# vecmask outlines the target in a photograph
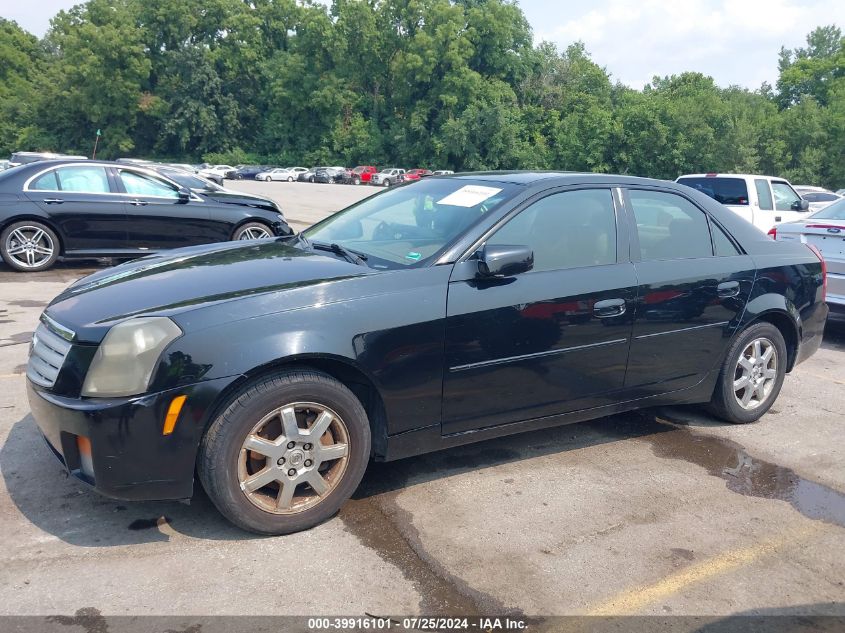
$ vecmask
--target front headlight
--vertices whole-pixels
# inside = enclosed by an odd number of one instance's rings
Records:
[[[105,397],[114,397],[136,395],[146,391],[160,354],[165,347],[182,334],[181,330],[171,319],[164,317],[145,317],[128,320],[115,326],[110,329],[94,356],[83,385],[82,396]]]

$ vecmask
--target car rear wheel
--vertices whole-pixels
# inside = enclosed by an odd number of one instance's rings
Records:
[[[743,332],[732,344],[723,363],[717,385],[712,399],[708,406],[709,411],[718,417],[732,423],[746,423],[755,422],[766,413],[775,401],[781,389],[786,372],[787,352],[783,336],[777,328],[768,323],[756,323]]]
[[[353,181],[354,185],[356,185],[356,186],[361,184],[361,182],[360,178],[355,177]]]
[[[273,234],[270,228],[265,224],[258,222],[249,222],[237,228],[232,237],[232,241],[243,240],[265,239],[273,237]]]
[[[18,271],[35,272],[48,269],[53,266],[59,255],[60,247],[58,238],[54,231],[42,223],[31,221],[16,222],[6,228],[0,236],[0,254],[5,262],[12,268]]]
[[[368,419],[360,402],[348,388],[327,374],[309,370],[288,370],[262,379],[243,390],[211,425],[201,444],[197,471],[204,488],[215,505],[226,518],[243,529],[262,534],[285,534],[310,528],[331,517],[353,493],[363,477],[369,457],[371,439]]]
[[[385,179],[383,183],[384,188],[385,187],[389,187],[391,185],[391,181],[389,179]]]
[[[291,176],[289,176],[287,180],[289,182],[293,182],[294,180],[295,179]]]
[[[308,180],[309,183],[314,183],[315,181],[315,180],[314,176],[310,176]]]
[[[271,177],[269,176],[267,176],[264,178],[265,182],[269,182],[271,181]]]

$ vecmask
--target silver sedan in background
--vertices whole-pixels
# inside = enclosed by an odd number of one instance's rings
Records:
[[[800,241],[818,250],[823,260],[827,276],[826,281],[827,296],[826,301],[832,312],[845,313],[845,198],[842,198],[819,211],[801,220],[779,224],[770,234],[778,241]]]

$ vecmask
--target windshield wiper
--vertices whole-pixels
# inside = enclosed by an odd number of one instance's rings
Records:
[[[368,257],[366,254],[351,250],[341,244],[335,243],[328,244],[319,242],[308,242],[313,249],[328,251],[340,255],[350,262],[358,265],[367,266],[366,261]],[[303,237],[302,239],[307,239]]]

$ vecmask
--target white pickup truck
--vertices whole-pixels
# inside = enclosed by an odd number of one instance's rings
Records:
[[[689,186],[713,198],[753,224],[766,234],[778,224],[806,217],[809,205],[785,179],[759,175],[706,173],[685,175],[678,177],[675,182]]]

